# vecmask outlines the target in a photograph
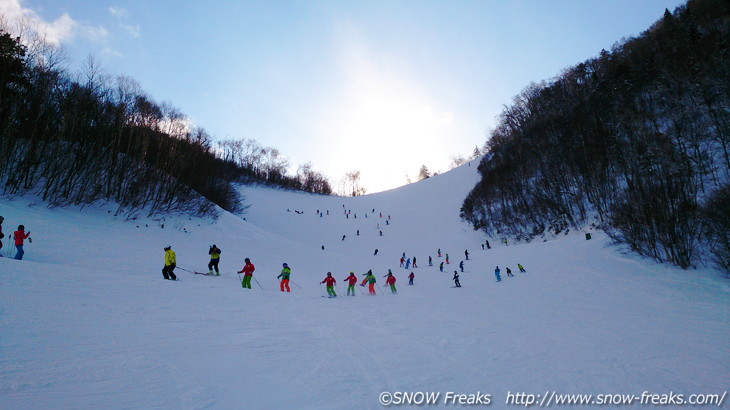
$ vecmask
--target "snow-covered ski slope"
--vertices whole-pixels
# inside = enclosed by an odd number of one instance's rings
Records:
[[[589,242],[581,231],[543,241],[506,246],[491,238],[492,250],[481,250],[485,238],[459,219],[459,205],[478,178],[475,162],[421,182],[390,191],[356,198],[327,197],[260,188],[243,187],[250,208],[245,221],[226,213],[216,221],[179,218],[124,220],[110,212],[110,207],[50,209],[27,198],[0,201],[6,236],[22,223],[32,233],[23,262],[0,257],[0,408],[5,409],[331,409],[379,409],[381,392],[440,392],[439,408],[448,392],[490,395],[493,408],[505,408],[514,393],[539,394],[669,394],[724,393],[730,377],[730,286],[710,270],[684,271],[621,253],[598,231]],[[170,244],[177,254],[179,268],[207,271],[208,247],[214,243],[221,249],[221,277],[201,276],[176,269],[180,282],[162,280],[163,247]],[[356,297],[346,297],[344,279],[351,270],[360,277],[370,268],[377,275],[378,296],[370,296],[358,285]],[[236,273],[247,256],[256,266],[254,289],[242,290]],[[292,293],[280,293],[276,278],[284,261],[292,268]],[[329,270],[338,281],[338,298],[324,298],[321,282]],[[471,253],[457,290],[451,279],[467,249]],[[398,295],[392,295],[383,287],[389,267],[397,277]],[[402,253],[417,258],[418,267],[407,271],[398,266]],[[451,259],[441,274],[436,253],[439,248]],[[499,265],[503,281],[497,284],[493,271]],[[415,286],[407,286],[409,271],[415,272]],[[7,237],[1,254],[9,254]],[[519,273],[517,263],[523,264],[528,272]],[[510,267],[515,277],[507,277],[505,267]]]

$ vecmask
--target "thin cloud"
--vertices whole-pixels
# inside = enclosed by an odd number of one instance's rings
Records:
[[[130,15],[127,9],[122,8],[115,6],[111,6],[107,9],[112,15],[120,19],[126,18]]]

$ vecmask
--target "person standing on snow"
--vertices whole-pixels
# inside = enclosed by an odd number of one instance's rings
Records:
[[[291,272],[291,269],[289,268],[287,263],[283,263],[283,268],[281,272],[276,278],[281,279],[280,284],[281,293],[282,292],[290,292],[289,281],[290,276]]]
[[[441,262],[439,266],[440,271],[443,272],[443,270],[444,262]]]
[[[506,269],[507,276],[509,277],[513,277],[515,275],[513,275],[511,270],[508,266]]]
[[[345,278],[345,282],[348,282],[347,293],[348,297],[350,295],[355,296],[355,285],[357,282],[357,278],[354,273],[352,270],[347,278]]]
[[[465,259],[468,260],[469,260],[469,254],[468,250],[465,250]]]
[[[413,272],[412,271],[408,277],[409,279],[409,285],[413,285],[414,283],[413,284],[414,278],[415,276]]]
[[[459,266],[462,273],[464,272],[464,261],[460,261],[460,262]]]
[[[23,243],[24,239],[29,239],[29,242],[33,242],[29,238],[30,231],[26,233],[24,230],[24,225],[19,225],[18,230],[14,232],[15,245],[17,250],[17,252],[14,259],[18,260],[22,260],[24,254]]]
[[[167,245],[164,249],[165,253],[165,265],[162,271],[164,279],[169,280],[177,280],[176,276],[173,272],[176,266],[176,256],[175,252],[171,250],[171,246]]]
[[[409,257],[407,260],[406,258],[405,268],[406,270],[410,269],[410,267],[411,261]]]
[[[454,271],[454,275],[452,279],[455,283],[455,287],[461,287],[459,280],[459,275],[457,271]]]
[[[251,289],[251,281],[255,267],[251,262],[249,258],[244,259],[245,265],[242,270],[236,273],[244,273],[244,277],[242,281],[242,287],[244,288]]]
[[[501,281],[500,270],[498,266],[496,266],[495,270],[495,274],[497,282],[499,282]]]
[[[525,273],[526,271],[522,265],[518,263],[517,266],[520,271],[520,272]]]
[[[400,266],[401,268],[404,267],[405,259],[405,257],[401,257],[400,260]]]
[[[429,266],[433,266],[432,262],[432,258],[429,254],[429,258],[428,260]]]
[[[390,271],[387,276],[386,283],[388,285],[390,285],[391,292],[394,294],[398,293],[397,292],[397,290],[395,286],[396,279]]]
[[[2,241],[2,240],[4,237],[4,235],[2,231],[2,224],[4,220],[4,217],[0,216],[0,257],[2,257],[1,250],[3,246]]]
[[[447,253],[446,252],[445,257],[446,264],[450,264],[449,259],[449,254]]]
[[[417,268],[416,262],[416,258],[415,256],[411,259],[413,259],[412,266],[413,268]]]
[[[376,295],[375,288],[376,279],[371,269],[365,274],[366,275],[361,284],[361,286],[365,286],[365,282],[369,284],[369,293],[372,295]]]
[[[336,279],[332,276],[331,272],[328,272],[326,278],[320,283],[325,283],[326,285],[327,292],[330,298],[333,298],[337,296],[334,289],[334,286],[336,282]]]
[[[221,250],[214,244],[209,248],[209,254],[211,259],[208,265],[209,270],[209,274],[213,274],[213,269],[215,269],[216,276],[220,276],[219,270],[218,266],[220,259]]]
[[[440,247],[437,251],[437,256],[439,257],[443,256],[441,254],[441,250]]]

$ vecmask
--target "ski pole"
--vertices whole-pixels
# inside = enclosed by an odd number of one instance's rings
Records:
[[[194,272],[181,267],[177,266],[175,267],[184,271],[186,271],[190,273],[196,273]]]
[[[257,284],[261,289],[262,291],[263,289],[262,287],[256,278],[252,275],[252,277]]]
[[[300,286],[295,282],[291,280],[289,281],[300,289],[302,289],[302,287]]]
[[[322,288],[322,284],[320,281],[320,292],[322,297],[324,297],[324,293]]]

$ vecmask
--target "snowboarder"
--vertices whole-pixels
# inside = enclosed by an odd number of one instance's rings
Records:
[[[287,263],[283,263],[283,268],[281,272],[276,278],[281,279],[280,284],[280,288],[281,292],[290,292],[289,280],[291,272],[291,269],[289,268]]]
[[[455,283],[455,287],[461,287],[459,280],[459,275],[457,271],[454,271],[454,275],[452,279]]]
[[[497,265],[495,271],[496,281],[499,282],[501,281],[500,270],[498,266]]]
[[[347,295],[350,295],[355,296],[355,285],[357,282],[357,278],[354,273],[354,272],[351,271],[349,275],[345,280],[345,282],[348,282],[347,293]]]
[[[221,250],[214,244],[209,249],[210,261],[208,265],[209,270],[209,274],[213,275],[213,268],[215,271],[216,276],[220,276],[219,270],[218,266],[220,259]]]
[[[509,277],[513,277],[515,275],[513,275],[511,270],[508,266],[506,269],[507,276]]]
[[[386,283],[386,285],[390,285],[391,292],[394,294],[398,293],[397,292],[397,290],[395,286],[396,279],[390,271],[387,276]]]
[[[244,277],[241,284],[243,288],[251,289],[251,281],[255,267],[251,262],[249,258],[244,259],[245,265],[242,270],[236,273],[244,273]]]
[[[440,271],[443,272],[443,270],[444,262],[441,262],[439,266]]]
[[[460,261],[460,262],[459,266],[462,273],[464,272],[464,261]]]
[[[525,273],[526,271],[522,265],[518,263],[517,265],[519,270],[521,271],[519,272]]]
[[[361,286],[365,287],[365,283],[369,283],[369,293],[372,295],[376,295],[375,288],[376,279],[371,269],[365,274],[366,275],[361,284]]]
[[[465,250],[465,259],[468,260],[469,260],[469,254],[468,250]]]
[[[413,285],[414,283],[413,284],[414,278],[415,276],[413,272],[412,271],[408,277],[409,279],[409,285]]]
[[[334,289],[334,286],[336,282],[336,279],[332,276],[331,272],[328,272],[326,277],[325,278],[321,283],[325,283],[327,292],[330,298],[333,298],[337,296]]]
[[[169,280],[177,280],[176,276],[173,272],[176,266],[176,253],[171,250],[171,245],[164,246],[165,256],[165,265],[162,271],[164,279]]]

